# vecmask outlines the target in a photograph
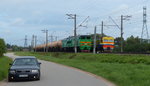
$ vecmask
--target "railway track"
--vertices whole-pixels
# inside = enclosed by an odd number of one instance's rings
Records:
[[[141,53],[137,52],[133,53],[129,52],[131,53],[127,52],[122,52],[124,53],[118,52],[100,52],[95,54],[115,54],[128,55],[150,55],[150,53]],[[94,52],[77,52],[80,53],[91,53],[92,54]],[[61,52],[64,53],[75,53],[73,52]],[[56,53],[57,53],[57,52],[56,51]]]
[[[103,52],[101,53],[97,53],[100,54],[115,54],[128,55],[150,55],[150,53],[137,53],[139,52],[135,53],[137,52],[133,53],[123,52],[124,53],[118,52]]]

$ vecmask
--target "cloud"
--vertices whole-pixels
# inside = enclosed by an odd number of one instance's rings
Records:
[[[13,20],[10,24],[10,26],[21,26],[25,24],[25,20],[21,18],[17,18]]]
[[[8,35],[5,35],[5,38],[7,38],[7,40],[11,40],[20,38],[24,38],[24,35],[30,35],[34,34],[43,35],[43,33],[41,33],[41,29],[47,28],[50,31],[56,31],[55,35],[60,35],[62,33],[61,38],[67,37],[68,35],[66,31],[70,34],[74,33],[73,32],[73,20],[67,20],[68,16],[64,14],[71,13],[75,13],[78,15],[77,18],[77,24],[81,22],[88,16],[90,16],[90,19],[88,25],[91,27],[86,28],[82,28],[78,30],[79,35],[80,34],[93,33],[93,29],[95,25],[100,24],[102,19],[105,23],[107,22],[106,21],[110,15],[115,19],[117,19],[113,17],[117,17],[119,20],[117,23],[120,25],[120,15],[122,14],[126,15],[127,14],[133,14],[133,20],[131,19],[131,23],[133,21],[133,22],[138,20],[142,20],[142,17],[141,18],[138,16],[142,16],[142,12],[141,4],[137,9],[136,3],[138,3],[142,1],[132,0],[82,0],[78,1],[76,0],[1,0],[0,7],[0,24],[1,32],[10,34],[9,33],[11,32],[14,36],[10,38]],[[124,27],[126,28],[125,33],[126,38],[129,31],[131,35],[132,34],[138,35],[135,33],[137,29],[138,30],[138,34],[141,30],[140,23],[138,26],[136,23],[127,26],[127,22],[124,22]],[[109,27],[113,29],[107,29],[105,26],[105,33],[113,36],[119,36],[119,30],[115,31],[114,31],[114,27]],[[98,31],[100,34],[100,26]],[[133,28],[138,28],[135,30],[131,29]],[[131,7],[135,7],[131,9],[130,10]],[[110,22],[107,23],[108,24],[110,24]],[[3,16],[8,16],[6,17]]]
[[[1,21],[0,22],[0,27],[3,28],[9,25],[8,24],[8,23]]]

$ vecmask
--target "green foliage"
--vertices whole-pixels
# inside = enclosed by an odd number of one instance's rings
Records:
[[[149,63],[150,65],[150,60],[149,56],[145,55],[124,55],[106,54],[96,54],[80,53],[76,54],[72,53],[43,53],[25,52],[18,52],[15,54],[20,55],[26,55],[35,56],[39,58],[39,59],[56,62],[59,63],[70,66],[78,68],[92,73],[103,77],[113,82],[119,86],[149,86],[150,82],[150,68]]]
[[[2,55],[6,52],[6,48],[5,43],[3,39],[0,39],[0,56],[4,56]]]
[[[147,42],[142,42],[141,44],[141,39],[138,37],[130,36],[132,37],[129,37],[125,40],[123,42],[123,46],[124,52],[133,52],[131,53],[136,52],[137,53],[138,52],[142,53],[146,53],[150,52],[150,44]],[[119,37],[115,39],[115,47],[114,52],[120,52],[120,46],[121,42],[119,41],[121,41],[120,37]]]
[[[141,39],[138,37],[134,37],[132,36],[128,38],[127,39],[125,43],[125,47],[124,48],[125,52],[144,52],[142,53],[146,52],[145,53],[150,50],[149,47],[150,49],[149,45],[150,46],[150,44],[149,44],[146,42],[140,43]]]
[[[16,45],[12,45],[12,51],[22,51],[23,49],[23,48]]]
[[[23,47],[20,46],[7,44],[6,47],[7,45],[7,49],[11,49],[13,51],[23,51]],[[30,48],[31,48],[31,47],[30,46]]]
[[[115,38],[114,42],[115,40],[115,47],[113,51],[114,52],[120,52],[121,48],[120,45],[121,47],[121,39],[122,38],[119,37]],[[125,42],[124,38],[123,40],[123,44]]]
[[[10,58],[4,57],[2,58],[0,58],[0,80],[2,80],[7,77],[8,73],[9,63],[13,62],[12,61]]]
[[[122,63],[137,64],[144,64],[148,65],[150,64],[150,60],[149,55],[125,55],[109,54],[97,54],[93,55],[95,54],[85,53],[76,53],[78,54],[70,53],[62,53],[58,52],[54,53],[56,52],[52,53],[44,53],[40,52],[42,53],[28,52],[16,52],[17,55],[26,55],[24,56],[29,55],[33,56],[31,55],[44,56],[49,56],[61,59],[74,59],[79,60],[94,61],[92,62],[98,61],[102,63]]]

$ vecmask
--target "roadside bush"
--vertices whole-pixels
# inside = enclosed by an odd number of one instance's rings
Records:
[[[2,56],[4,57],[2,58],[0,58],[0,81],[6,78],[8,74],[9,63],[13,62],[11,61],[13,60],[7,57]]]
[[[3,39],[0,39],[0,57],[3,56],[3,55],[6,51],[6,47],[5,43]]]

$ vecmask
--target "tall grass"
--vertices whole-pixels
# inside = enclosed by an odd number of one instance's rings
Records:
[[[146,55],[124,55],[106,54],[98,54],[82,53],[75,54],[73,53],[40,53],[22,52],[18,52],[15,54],[22,55],[29,55],[36,56],[37,58],[49,61],[51,61],[74,67],[87,71],[92,73],[103,77],[113,82],[119,86],[149,86],[150,82],[150,61],[150,56]]]
[[[91,61],[89,62],[94,61],[94,62],[97,61],[103,63],[123,63],[138,64],[145,64],[150,65],[150,55],[130,55],[132,54],[127,55],[111,54],[99,54],[83,53],[76,53],[78,54],[70,53],[58,53],[60,52],[56,53],[58,52],[54,53],[42,53],[26,52],[16,52],[16,54],[21,55],[34,55],[35,57],[35,54],[38,58],[38,56],[51,57],[62,59],[69,59],[78,60]]]
[[[0,57],[0,81],[7,77],[8,73],[9,63],[13,62],[12,61],[10,58],[6,57],[2,56],[4,57]]]

